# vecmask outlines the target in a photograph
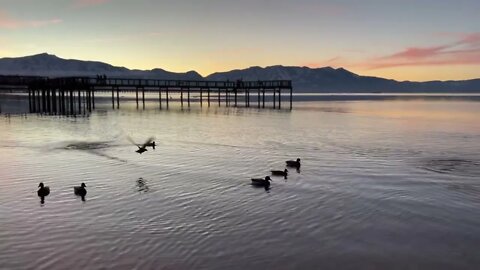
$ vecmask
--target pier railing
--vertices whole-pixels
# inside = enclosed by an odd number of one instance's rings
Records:
[[[146,79],[103,78],[79,77],[46,78],[45,78],[40,78],[27,80],[23,78],[18,81],[20,84],[23,83],[30,85],[42,86],[69,87],[83,87],[87,86],[92,87],[103,87],[107,86],[116,87],[169,87],[210,88],[232,89],[236,88],[249,89],[265,88],[269,89],[278,88],[291,88],[292,84],[290,80],[248,81],[239,80],[233,81],[216,81],[180,80],[168,80]]]

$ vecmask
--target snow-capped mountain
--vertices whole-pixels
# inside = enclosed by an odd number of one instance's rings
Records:
[[[0,58],[0,75],[26,75],[55,77],[68,76],[87,76],[106,75],[110,77],[162,79],[181,80],[236,80],[240,79],[247,80],[292,80],[296,92],[391,92],[480,92],[480,79],[459,81],[401,82],[382,78],[358,75],[342,68],[335,69],[330,67],[316,68],[289,66],[250,67],[245,69],[214,73],[206,77],[202,77],[199,73],[192,71],[181,73],[170,72],[162,69],[142,70],[133,70],[123,67],[117,67],[106,63],[91,61],[85,61],[69,59],[64,59],[46,53],[37,55],[15,58]]]
[[[330,67],[315,68],[288,66],[271,66],[266,68],[256,67],[251,67],[246,69],[215,73],[206,77],[210,80],[234,80],[238,79],[249,80],[262,80],[279,79],[292,80],[295,89],[299,92],[343,92],[347,93],[352,92],[480,92],[480,79],[460,81],[442,81],[420,82],[411,82],[407,81],[401,82],[393,80],[375,77],[365,76],[361,76],[342,68],[335,69]]]
[[[179,73],[169,72],[162,69],[142,70],[131,70],[127,68],[114,66],[105,63],[93,61],[85,61],[70,59],[63,59],[53,55],[45,53],[36,55],[14,58],[0,58],[0,75],[27,75],[55,77],[66,76],[86,76],[107,75],[111,77],[144,78],[191,80],[199,80],[203,77],[196,72],[192,71],[185,73]]]

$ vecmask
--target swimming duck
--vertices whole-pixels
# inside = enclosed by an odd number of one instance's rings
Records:
[[[44,186],[43,182],[41,182],[38,187],[40,188],[38,189],[37,193],[39,197],[43,197],[48,196],[50,192],[50,188],[48,186]]]
[[[296,161],[292,160],[290,160],[286,161],[286,165],[290,167],[294,167],[299,168],[301,166],[300,162],[300,158],[296,158],[298,159]]]
[[[286,179],[288,174],[288,170],[286,168],[284,171],[278,170],[271,170],[271,174],[273,175],[284,176],[285,180]]]
[[[257,178],[253,178],[251,179],[252,183],[252,185],[258,186],[262,186],[268,188],[270,185],[270,181],[272,181],[270,177],[268,176],[266,176],[265,179]]]
[[[74,189],[74,194],[78,196],[84,197],[87,193],[87,190],[84,188],[86,187],[85,183],[81,183],[81,186],[75,186]]]

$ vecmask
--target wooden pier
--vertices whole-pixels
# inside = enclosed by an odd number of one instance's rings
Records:
[[[190,107],[193,102],[198,102],[200,106],[210,106],[215,104],[219,106],[246,107],[281,109],[285,106],[281,99],[288,102],[287,108],[291,110],[293,106],[293,93],[292,82],[288,80],[258,81],[201,81],[177,80],[131,79],[98,77],[69,77],[55,78],[11,76],[0,76],[0,88],[9,89],[23,89],[28,95],[30,111],[52,114],[78,114],[91,112],[96,106],[96,93],[111,93],[111,105],[114,110],[120,108],[121,102],[120,93],[135,93],[135,99],[137,107],[145,108],[145,95],[155,93],[159,109],[169,109],[173,94],[182,107],[186,106]]]

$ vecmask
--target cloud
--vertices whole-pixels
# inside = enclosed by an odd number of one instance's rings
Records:
[[[45,26],[53,24],[57,24],[62,22],[62,20],[57,18],[53,19],[43,20],[22,20],[11,17],[7,12],[3,11],[0,10],[0,29],[8,29],[31,28],[36,28]]]
[[[326,60],[320,61],[314,61],[306,62],[300,65],[303,66],[313,68],[319,68],[327,66],[336,67],[348,66],[347,60],[340,56],[337,56]]]
[[[81,8],[91,6],[101,5],[107,3],[111,1],[112,0],[75,0],[73,4],[73,6],[77,8]]]
[[[458,44],[462,44],[472,46],[480,46],[480,32],[478,33],[462,34],[463,37],[461,39],[458,43]]]
[[[465,33],[461,34],[456,34],[456,40],[448,44],[426,47],[410,47],[396,53],[389,55],[368,60],[361,65],[365,66],[369,69],[378,69],[402,66],[423,66],[446,65],[480,65],[480,33]]]

